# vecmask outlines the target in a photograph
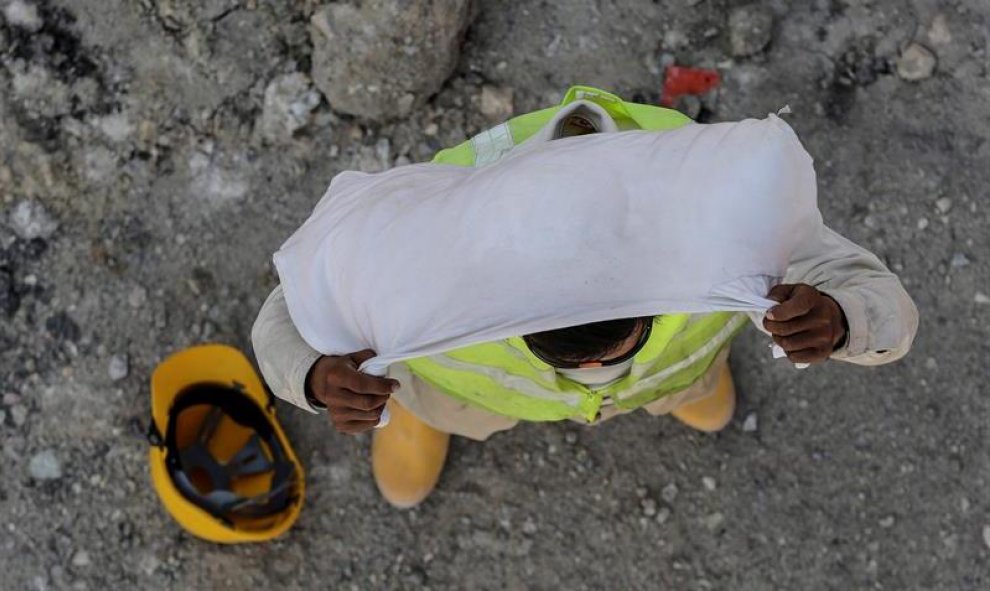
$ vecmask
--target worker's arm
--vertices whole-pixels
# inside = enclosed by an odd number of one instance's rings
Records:
[[[878,365],[894,361],[904,356],[910,348],[918,327],[918,310],[896,276],[886,268],[876,256],[841,236],[823,225],[819,234],[807,238],[793,258],[783,282],[787,284],[809,284],[835,301],[841,308],[847,328],[843,340],[830,358],[863,365]]]
[[[372,376],[360,372],[358,368],[363,362],[375,356],[373,351],[367,350],[340,356],[325,356],[310,347],[299,334],[290,316],[281,286],[277,286],[269,296],[258,315],[252,330],[252,342],[264,378],[276,396],[310,412],[329,411],[330,422],[341,433],[354,434],[372,429],[379,424],[388,398],[399,386],[397,380]]]
[[[306,396],[306,380],[310,370],[321,356],[319,352],[311,348],[298,333],[291,319],[281,286],[277,286],[268,297],[259,313],[252,329],[252,343],[263,377],[276,396],[314,414],[319,410],[309,403]]]

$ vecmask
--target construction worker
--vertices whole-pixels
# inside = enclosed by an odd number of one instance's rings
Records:
[[[444,465],[451,433],[480,441],[521,421],[567,418],[592,425],[639,408],[653,415],[669,414],[692,428],[711,433],[726,427],[734,413],[736,395],[728,364],[729,343],[745,323],[745,315],[737,313],[681,314],[613,320],[543,332],[391,365],[385,378],[359,373],[359,365],[376,354],[369,350],[338,356],[324,356],[307,345],[294,326],[280,285],[266,300],[251,334],[263,375],[276,395],[310,412],[328,412],[331,424],[341,433],[356,434],[373,430],[372,457],[374,478],[384,498],[396,507],[409,508],[421,502],[435,486]],[[907,354],[918,326],[917,310],[897,278],[873,255],[829,230],[823,238],[811,239],[792,258],[784,283],[772,288],[767,298],[780,302],[762,318],[753,318],[794,363],[818,363],[832,358],[866,366],[891,362]],[[434,161],[465,166],[490,164],[523,140],[552,141],[562,137],[630,129],[667,130],[691,123],[676,111],[625,102],[610,93],[588,87],[573,87],[560,106],[517,117],[439,155]],[[594,393],[592,411],[561,417],[560,401],[575,392]],[[391,419],[387,425],[375,430],[386,406]]]

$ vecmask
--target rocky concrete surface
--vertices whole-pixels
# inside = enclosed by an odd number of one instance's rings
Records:
[[[4,589],[526,589],[985,589],[990,587],[990,454],[987,442],[990,299],[990,82],[987,77],[990,6],[983,0],[817,0],[808,2],[703,0],[481,1],[469,27],[463,2],[326,2],[307,0],[0,0],[0,562]],[[378,498],[370,475],[367,438],[337,436],[318,418],[283,407],[284,422],[306,466],[309,485],[304,513],[292,532],[272,544],[225,547],[195,541],[167,517],[149,486],[141,428],[148,415],[148,374],[166,354],[194,343],[221,341],[245,348],[254,315],[275,281],[268,257],[308,213],[334,174],[350,167],[371,171],[422,160],[507,116],[555,103],[570,83],[593,83],[644,102],[658,99],[664,67],[672,63],[719,68],[724,78],[718,94],[692,106],[703,122],[762,115],[789,103],[791,121],[816,159],[826,222],[872,250],[900,274],[922,310],[921,332],[912,355],[901,363],[873,370],[836,364],[800,371],[770,360],[764,340],[749,332],[738,341],[732,362],[741,399],[736,421],[720,435],[696,434],[670,420],[636,415],[589,430],[574,424],[527,425],[483,444],[455,440],[439,490],[419,509],[395,512]],[[354,42],[319,37],[340,24]]]

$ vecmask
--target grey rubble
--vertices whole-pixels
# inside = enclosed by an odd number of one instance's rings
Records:
[[[401,76],[359,67],[346,87],[377,84],[382,105],[362,113],[347,105],[314,31],[314,18],[343,4],[296,0],[0,0],[0,403],[2,587],[13,589],[214,589],[220,588],[449,589],[984,589],[990,587],[990,457],[986,440],[990,270],[988,53],[990,6],[983,0],[854,1],[752,3],[745,9],[772,26],[735,57],[732,10],[743,5],[723,0],[634,0],[606,3],[489,0],[482,2],[463,36],[461,17],[423,33],[390,37],[383,13],[362,13],[378,32],[364,37],[368,56],[386,55],[397,46],[447,55],[400,60]],[[169,353],[196,343],[219,341],[250,351],[249,332],[255,314],[275,281],[269,256],[307,216],[334,174],[346,169],[372,170],[429,159],[437,149],[461,142],[509,112],[522,113],[556,103],[570,83],[594,84],[641,101],[656,101],[666,63],[718,67],[724,80],[718,92],[691,107],[704,122],[759,117],[790,104],[788,118],[817,162],[822,212],[830,226],[871,249],[900,274],[923,313],[920,336],[909,358],[878,370],[835,364],[798,371],[770,359],[764,339],[750,330],[737,343],[732,360],[741,400],[735,421],[719,436],[696,434],[669,419],[635,415],[590,430],[571,423],[526,425],[481,444],[456,439],[437,493],[416,511],[396,512],[379,500],[368,467],[368,439],[333,434],[323,418],[281,407],[281,416],[308,473],[304,514],[290,534],[268,545],[216,546],[196,541],[169,519],[150,487],[140,426],[147,420],[149,372]],[[397,2],[363,2],[390,11]]]

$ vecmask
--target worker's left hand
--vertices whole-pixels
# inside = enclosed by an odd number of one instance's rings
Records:
[[[789,360],[795,363],[814,363],[827,360],[833,351],[845,341],[848,325],[843,311],[835,300],[808,284],[783,284],[773,287],[767,297],[781,303],[769,310],[763,322],[764,327],[770,332],[775,343],[785,351]]]

